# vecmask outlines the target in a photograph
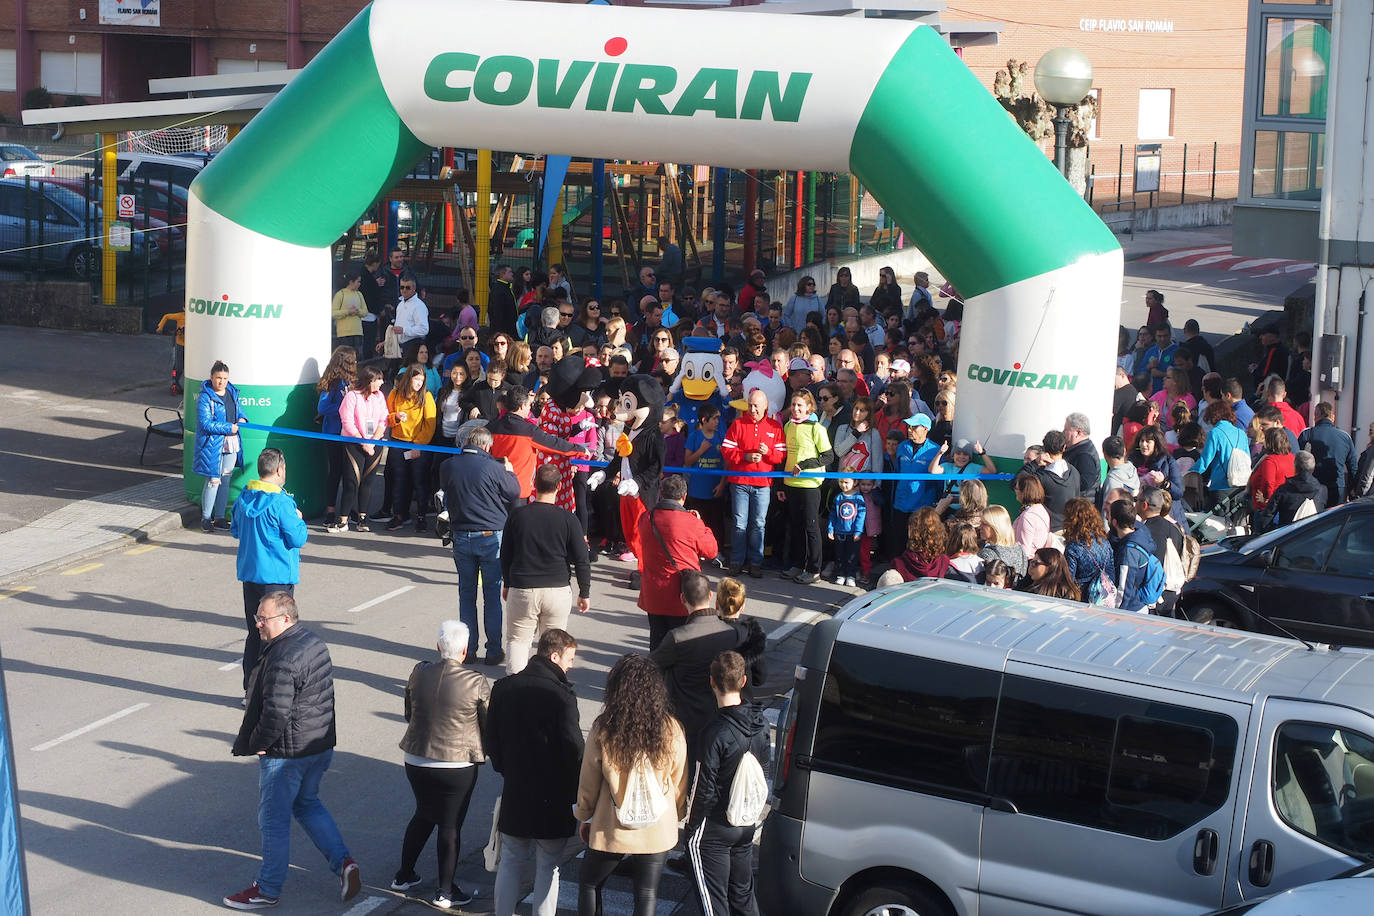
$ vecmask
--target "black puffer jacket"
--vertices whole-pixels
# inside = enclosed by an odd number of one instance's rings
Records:
[[[1298,473],[1276,488],[1263,514],[1273,519],[1267,528],[1278,527],[1291,523],[1305,500],[1311,499],[1317,512],[1323,511],[1326,507],[1327,488],[1311,474]]]
[[[232,751],[235,756],[250,756],[264,750],[269,757],[296,758],[319,754],[336,746],[336,738],[332,665],[327,646],[319,636],[297,623],[263,645],[262,653],[249,678],[247,709]]]
[[[692,804],[688,820],[689,836],[706,818],[718,824],[727,824],[725,813],[729,802],[731,786],[741,759],[746,751],[752,753],[766,773],[769,761],[768,724],[761,707],[755,704],[744,704],[722,708],[701,734],[698,752],[698,766],[693,789]]]
[[[505,777],[498,828],[504,833],[520,838],[559,839],[572,836],[578,826],[571,809],[575,805],[584,745],[576,697],[563,671],[546,657],[534,655],[524,670],[499,680],[492,687],[486,726],[486,750],[495,770]]]
[[[738,644],[735,649],[745,660],[747,668],[747,680],[742,694],[745,702],[752,702],[758,699],[758,691],[767,678],[766,656],[767,644],[766,634],[756,619],[752,617],[739,616],[734,618],[719,618],[737,631]]]

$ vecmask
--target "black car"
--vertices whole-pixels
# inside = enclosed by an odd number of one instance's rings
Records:
[[[1196,577],[1183,586],[1178,604],[1188,618],[1275,635],[1294,635],[1309,641],[1336,645],[1374,648],[1374,497],[1355,501],[1258,536],[1229,538],[1203,550]]]

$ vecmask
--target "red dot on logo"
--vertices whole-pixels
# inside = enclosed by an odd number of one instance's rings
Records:
[[[228,301],[230,297],[229,296],[228,294],[225,294],[221,296],[223,301]]]
[[[605,43],[604,48],[605,53],[610,56],[618,56],[624,53],[627,49],[628,44],[626,39],[622,37],[615,37],[610,39]]]
[[[1017,362],[1016,364],[1015,362],[1013,368],[1017,370],[1021,370],[1021,363]]]

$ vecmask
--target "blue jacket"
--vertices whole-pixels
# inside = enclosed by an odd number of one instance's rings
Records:
[[[1192,470],[1207,478],[1207,490],[1227,490],[1232,488],[1227,480],[1228,466],[1233,450],[1240,449],[1249,454],[1249,442],[1247,436],[1240,427],[1229,421],[1220,421],[1209,433],[1199,457]]]
[[[832,534],[838,539],[852,539],[856,535],[861,535],[864,531],[866,511],[864,495],[856,490],[851,494],[837,493],[830,511],[827,534]]]
[[[510,510],[520,494],[520,486],[515,475],[506,469],[501,460],[480,449],[466,447],[462,452],[445,460],[440,468],[439,481],[450,517],[452,531],[503,531]]]
[[[1156,543],[1142,523],[1129,535],[1115,541],[1113,545],[1116,568],[1114,579],[1117,586],[1122,587],[1121,571],[1125,569],[1125,582],[1121,590],[1119,609],[1127,611],[1139,611],[1146,605],[1140,593],[1145,579],[1148,559],[1156,554]],[[1143,552],[1128,549],[1128,544],[1137,545]]]
[[[897,480],[894,494],[894,507],[898,512],[911,513],[920,508],[934,504],[939,498],[942,488],[941,482],[928,480]],[[938,451],[940,446],[929,438],[919,449],[909,440],[902,442],[898,448],[896,458],[896,472],[910,474],[929,474],[929,464]]]
[[[1088,544],[1077,541],[1066,542],[1064,554],[1071,576],[1078,585],[1082,593],[1082,601],[1089,602],[1088,594],[1090,583],[1099,579],[1101,573],[1105,573],[1110,581],[1116,584],[1118,572],[1112,548],[1106,540],[1096,540]]]
[[[193,473],[206,477],[218,477],[220,473],[220,455],[223,449],[225,436],[230,434],[233,424],[244,418],[238,411],[239,397],[237,388],[230,382],[227,386],[225,396],[233,406],[234,417],[227,416],[225,401],[215,394],[208,382],[203,382],[197,398],[197,418],[193,462]],[[243,468],[243,456],[241,448],[236,459],[235,468]]]
[[[345,381],[340,380],[333,388],[320,393],[317,404],[317,412],[322,420],[322,432],[327,434],[342,435],[340,412],[341,405],[349,386]]]
[[[1298,437],[1300,445],[1303,449],[1311,452],[1316,460],[1314,475],[1328,490],[1327,505],[1334,506],[1344,501],[1348,482],[1357,476],[1356,450],[1350,435],[1335,426],[1331,420],[1323,419],[1307,429]]]
[[[299,550],[306,543],[308,532],[305,522],[299,517],[294,499],[275,485],[254,479],[242,490],[232,512],[231,533],[239,542],[237,554],[237,576],[240,581],[262,584],[296,584],[299,580]]]
[[[1172,500],[1171,516],[1181,524],[1186,524],[1186,517],[1184,511],[1184,492],[1183,475],[1176,460],[1171,455],[1163,454],[1146,461],[1144,467],[1148,470],[1160,472],[1165,478],[1161,488],[1169,493]],[[1223,481],[1225,476],[1223,468]]]

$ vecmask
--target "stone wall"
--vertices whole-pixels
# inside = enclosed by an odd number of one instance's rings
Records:
[[[105,306],[93,303],[90,283],[74,281],[50,281],[46,282],[0,282],[0,323],[33,327],[133,334],[142,333],[142,309],[138,307],[118,306]]]

